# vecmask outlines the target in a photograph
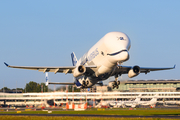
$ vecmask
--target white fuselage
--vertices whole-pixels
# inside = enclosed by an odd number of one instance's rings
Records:
[[[154,106],[157,102],[157,98],[153,98],[149,101],[139,101],[141,100],[133,101],[129,101],[122,103],[126,106],[136,107],[138,105],[149,106],[147,105]]]
[[[90,71],[90,75],[88,76],[87,76],[89,81],[90,79],[93,85],[94,84],[98,82],[98,81],[105,80],[110,77],[113,72],[114,68],[116,67],[117,63],[121,63],[128,60],[129,59],[129,55],[128,51],[130,48],[130,41],[129,37],[125,34],[121,32],[111,32],[109,33],[108,33],[102,38],[82,57],[78,61],[76,66],[81,65],[96,65],[97,67],[98,68],[94,68]],[[80,82],[83,80],[85,79],[81,77]]]

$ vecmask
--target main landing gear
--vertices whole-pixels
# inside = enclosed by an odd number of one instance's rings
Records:
[[[120,84],[120,81],[114,81],[113,86],[113,90],[114,88],[118,89]]]
[[[114,88],[118,89],[120,84],[120,81],[118,81],[118,75],[115,75],[115,81],[113,81],[113,90]]]

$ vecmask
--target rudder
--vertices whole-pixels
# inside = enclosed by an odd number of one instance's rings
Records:
[[[74,52],[72,52],[71,55],[72,62],[73,66],[76,66],[77,63],[77,59]]]

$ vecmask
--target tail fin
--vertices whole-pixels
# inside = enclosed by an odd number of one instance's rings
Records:
[[[77,63],[77,59],[74,52],[72,52],[71,55],[72,62],[73,66],[76,66]]]
[[[48,73],[46,71],[46,77],[45,75],[46,82],[46,86],[48,86],[49,82],[48,77]]]
[[[135,102],[139,102],[141,99],[141,94],[140,94],[136,97]]]
[[[154,95],[154,96],[151,100],[151,102],[156,102],[157,100],[157,98],[158,94]]]

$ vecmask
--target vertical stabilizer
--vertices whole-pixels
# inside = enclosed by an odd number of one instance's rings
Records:
[[[155,94],[153,98],[152,97],[151,102],[157,102],[157,98],[158,94]]]
[[[74,52],[72,52],[71,55],[72,62],[73,66],[76,66],[77,63],[77,59]]]
[[[136,97],[135,102],[139,102],[141,99],[141,94],[140,94]]]
[[[156,106],[158,94],[157,94],[150,100],[150,104],[151,108],[154,108]]]
[[[74,52],[72,52],[71,55],[72,62],[73,66],[76,66],[77,62],[77,60],[76,56]],[[77,88],[80,88],[81,86],[81,84],[77,78],[74,78],[74,82]]]
[[[49,83],[48,76],[48,72],[44,73],[46,74],[45,77],[46,81],[46,85],[47,87]]]

